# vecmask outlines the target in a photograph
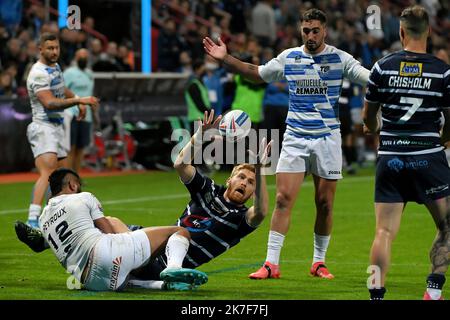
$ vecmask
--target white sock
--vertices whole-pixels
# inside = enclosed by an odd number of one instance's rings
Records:
[[[41,211],[41,206],[36,204],[30,204],[29,208],[29,212],[28,217],[30,219],[38,219],[40,215]]]
[[[331,237],[330,235],[326,236],[319,235],[314,233],[314,249],[313,260],[313,264],[317,262],[325,262],[325,258],[329,243]]]
[[[189,245],[189,241],[186,237],[182,236],[176,233],[169,237],[166,248],[167,264],[167,269],[176,268],[182,268],[182,263],[187,252]]]
[[[427,288],[427,293],[430,295],[431,299],[435,300],[439,300],[441,296],[442,292],[442,290],[438,289],[431,288]]]
[[[156,290],[161,290],[163,287],[164,282],[159,280],[160,281],[150,280],[145,280],[147,281],[139,280],[129,280],[128,283],[129,286],[141,288]]]
[[[268,239],[267,252],[266,261],[270,262],[272,264],[279,265],[279,260],[281,252],[281,249],[283,245],[285,237],[286,236],[282,234],[275,231],[270,230]]]

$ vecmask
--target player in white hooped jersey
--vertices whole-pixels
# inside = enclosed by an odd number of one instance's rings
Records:
[[[266,262],[258,271],[249,275],[250,279],[280,278],[279,259],[285,236],[287,234],[290,222],[291,210],[295,203],[301,185],[307,172],[313,175],[315,187],[316,219],[314,231],[314,250],[313,261],[310,271],[313,276],[330,279],[334,278],[325,265],[325,257],[329,242],[332,226],[332,211],[337,180],[342,178],[342,162],[341,137],[339,128],[338,103],[343,77],[365,86],[370,72],[350,55],[324,42],[326,35],[326,15],[318,9],[310,9],[303,14],[300,29],[304,45],[300,47],[288,49],[264,65],[260,66],[242,62],[228,54],[226,46],[219,37],[218,44],[206,37],[203,42],[206,53],[225,64],[233,72],[238,73],[255,82],[271,82],[286,78],[289,84],[289,109],[286,121],[287,128],[283,138],[282,149],[277,167],[277,185],[276,206],[272,217],[267,250]]]
[[[86,289],[94,291],[121,290],[128,284],[131,272],[145,265],[152,256],[160,254],[165,248],[168,259],[167,268],[161,272],[160,278],[165,282],[166,289],[176,288],[190,289],[207,282],[207,276],[203,272],[196,270],[181,268],[183,260],[188,250],[190,237],[189,232],[182,227],[174,226],[145,228],[131,232],[115,233],[116,230],[109,220],[105,218],[100,203],[93,194],[86,192],[81,192],[81,181],[77,173],[69,169],[61,168],[54,171],[49,178],[52,197],[39,218],[39,225],[42,233],[51,249],[64,268],[83,284]]]
[[[28,217],[28,224],[33,227],[37,226],[43,200],[48,187],[48,178],[52,171],[59,167],[66,166],[67,148],[64,144],[65,138],[65,130],[63,126],[63,110],[76,105],[80,110],[80,118],[84,117],[86,110],[85,105],[98,106],[98,100],[94,97],[86,97],[80,98],[74,95],[72,91],[65,87],[61,69],[57,62],[60,54],[59,41],[55,34],[45,33],[40,36],[40,58],[32,67],[27,79],[27,87],[31,105],[33,118],[27,129],[27,135],[35,160],[35,165],[39,173],[39,177],[34,187]]]

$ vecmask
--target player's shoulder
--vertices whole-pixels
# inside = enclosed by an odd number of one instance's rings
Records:
[[[326,44],[326,45],[323,51],[322,50],[322,54],[336,54],[340,56],[348,57],[348,56],[352,57],[352,55],[347,52],[332,45]]]
[[[304,54],[303,47],[293,47],[283,50],[278,56],[278,57],[283,58],[295,58]]]
[[[450,70],[450,65],[447,64],[442,60],[431,54],[416,54],[402,50],[400,51],[392,52],[380,59],[376,64],[381,69],[388,69],[391,67],[397,67],[401,63],[408,63],[423,64],[427,66],[428,72],[441,73],[443,74]]]
[[[320,58],[328,63],[346,63],[353,60],[354,58],[352,55],[347,52],[336,47],[335,46],[326,44],[326,45],[323,51],[322,51],[317,59]]]
[[[29,73],[29,78],[42,77],[48,77],[49,75],[49,74],[46,69],[44,64],[43,64],[38,61],[34,64],[32,66]]]
[[[450,65],[433,55],[429,54],[428,57],[429,61],[429,65],[432,70],[428,70],[434,72],[443,74],[446,79],[450,74]]]
[[[94,199],[96,200],[97,198],[92,193],[88,192],[81,192],[73,195],[75,196],[81,200],[90,201]]]

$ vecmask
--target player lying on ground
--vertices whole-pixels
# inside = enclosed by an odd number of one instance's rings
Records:
[[[230,248],[238,244],[240,240],[255,230],[266,216],[268,208],[268,198],[264,176],[261,176],[261,166],[266,162],[270,152],[271,144],[265,145],[265,141],[261,144],[258,164],[253,166],[249,164],[241,164],[236,166],[227,180],[226,186],[216,185],[213,180],[203,176],[190,164],[195,155],[188,152],[199,141],[201,136],[208,128],[217,127],[220,117],[213,121],[213,110],[210,115],[206,113],[202,127],[191,139],[181,152],[175,162],[174,166],[191,195],[191,200],[185,210],[176,223],[179,226],[185,227],[191,234],[191,242],[182,267],[195,268],[218,256]],[[142,268],[132,272],[133,277],[143,280],[160,280],[160,273],[168,265],[168,256],[163,253]],[[44,250],[46,243],[40,231],[29,227],[22,223],[16,222],[16,230],[18,238],[37,252]],[[128,232],[131,230],[117,218],[108,218],[116,232]],[[162,287],[162,281],[148,282],[135,281],[130,281],[130,284],[158,289]],[[245,204],[253,195],[255,204],[248,209]],[[129,226],[133,230],[141,228],[136,226]]]
[[[93,194],[86,192],[81,192],[81,181],[77,173],[69,169],[63,168],[55,170],[50,176],[49,180],[52,196],[39,219],[39,226],[43,236],[63,267],[82,283],[85,288],[92,291],[121,290],[127,285],[130,272],[147,264],[151,257],[160,255],[165,247],[168,260],[167,266],[160,274],[161,279],[167,282],[169,287],[175,282],[180,282],[194,286],[206,283],[207,277],[205,273],[195,270],[182,268],[181,266],[188,249],[190,236],[188,231],[184,227],[174,226],[144,228],[131,232],[118,234],[109,220],[104,217],[101,205]]]

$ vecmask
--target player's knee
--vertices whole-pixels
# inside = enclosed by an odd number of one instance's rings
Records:
[[[332,201],[326,197],[324,196],[318,196],[320,197],[316,197],[316,204],[317,212],[320,214],[324,215],[328,215],[332,214]]]
[[[277,192],[276,199],[276,209],[280,211],[284,211],[288,209],[292,201],[293,201],[293,197],[289,194],[286,192]]]
[[[177,229],[176,233],[190,240],[191,239],[189,231],[186,228],[182,227],[176,227]]]
[[[50,174],[58,168],[58,164],[57,161],[49,161],[42,162],[38,168],[41,176],[50,176]]]
[[[383,227],[384,228],[377,228],[376,234],[378,238],[387,238],[391,240],[392,240],[395,238],[395,234],[391,229]]]

